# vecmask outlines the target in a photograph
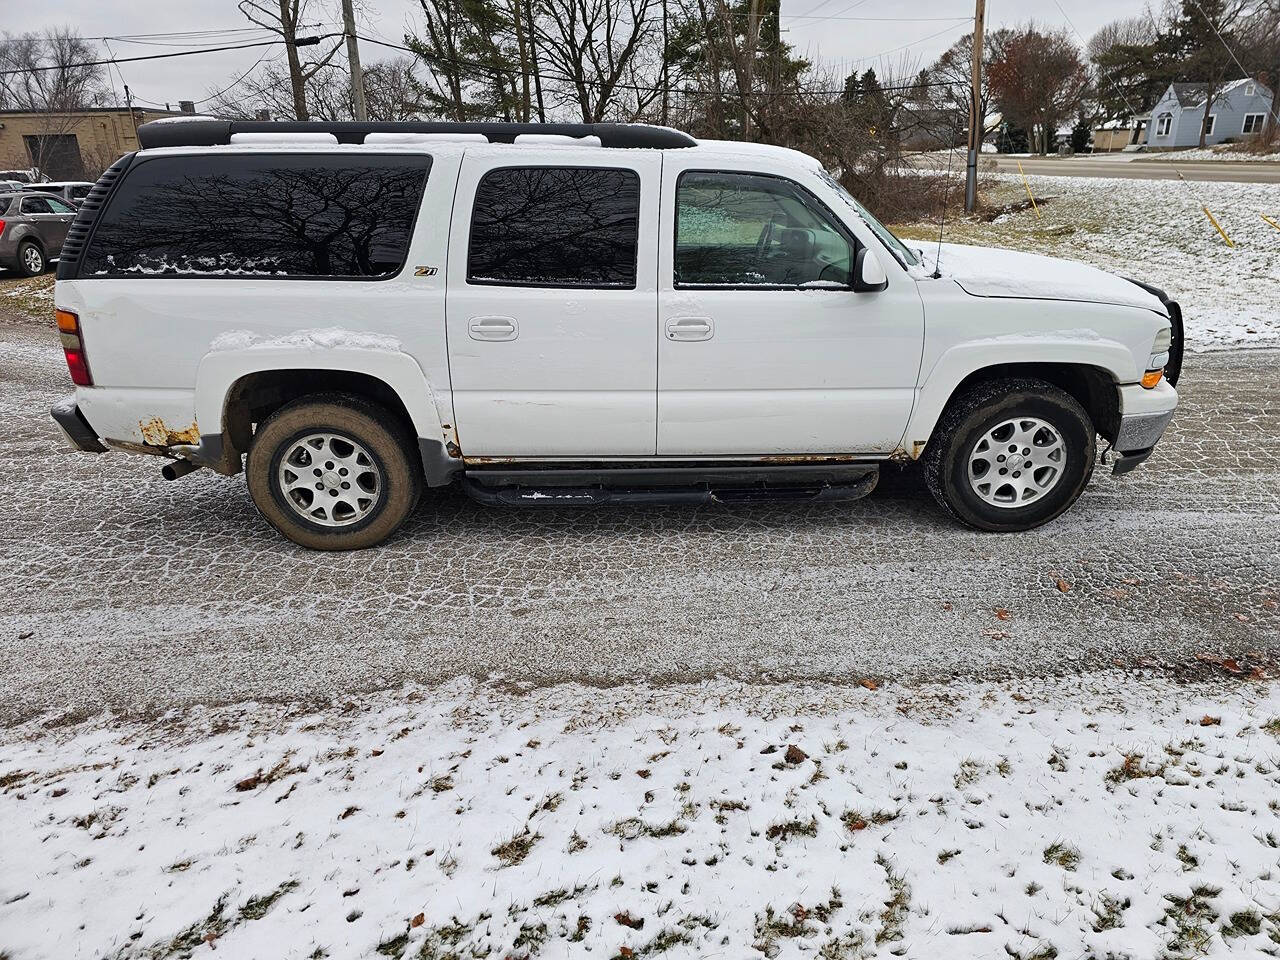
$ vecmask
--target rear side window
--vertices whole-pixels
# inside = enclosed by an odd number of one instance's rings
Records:
[[[472,215],[467,278],[470,284],[634,289],[636,282],[640,180],[635,170],[567,167],[521,167],[497,169],[486,173],[478,186]]]
[[[384,278],[397,274],[404,264],[416,214],[430,167],[429,156],[287,155],[231,154],[163,157],[135,164],[120,184],[96,226],[79,277],[162,276],[222,276],[252,278]]]

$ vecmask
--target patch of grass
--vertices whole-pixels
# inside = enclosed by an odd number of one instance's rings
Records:
[[[408,946],[410,938],[409,934],[406,932],[377,944],[376,953],[399,960],[403,955]]]
[[[586,933],[590,931],[591,923],[590,918],[584,915],[579,915],[575,928],[568,938],[568,942],[581,942],[585,937]]]
[[[1108,784],[1117,784],[1136,780],[1163,776],[1166,768],[1164,764],[1145,764],[1141,753],[1126,754],[1122,763],[1107,774],[1105,779]]]
[[[1101,932],[1107,930],[1120,928],[1123,924],[1123,913],[1130,905],[1130,901],[1127,897],[1122,900],[1118,900],[1104,891],[1092,908],[1095,918],[1092,927],[1095,932]]]
[[[850,810],[843,813],[840,819],[845,828],[851,832],[861,831],[871,825],[878,826],[891,822],[900,816],[900,811],[893,811],[877,810],[865,815],[855,810]]]
[[[530,832],[526,826],[524,830],[503,843],[496,846],[491,850],[492,855],[501,861],[504,867],[514,866],[522,862],[529,854],[537,841],[541,839],[541,835],[535,832]]]
[[[891,895],[885,902],[879,915],[880,929],[876,935],[875,941],[877,946],[887,942],[899,941],[903,939],[903,929],[911,903],[911,891],[903,876],[893,871],[892,864],[882,855],[877,855],[876,862],[885,872]]]
[[[216,901],[206,919],[193,924],[178,934],[166,945],[153,952],[154,957],[165,958],[184,954],[188,955],[206,942],[208,936],[221,937],[230,927],[232,922],[225,916],[226,902],[227,898],[225,894]]]
[[[946,849],[939,852],[937,856],[937,862],[941,865],[946,863],[950,860],[959,855],[962,851],[958,849]]]
[[[1172,928],[1172,933],[1167,945],[1169,950],[1179,952],[1205,953],[1212,942],[1213,934],[1208,925],[1218,920],[1218,914],[1210,901],[1222,892],[1219,888],[1203,885],[1193,887],[1187,898],[1167,893],[1164,899],[1170,902],[1170,906],[1166,907],[1160,924]]]
[[[458,960],[462,952],[455,949],[474,929],[474,924],[465,924],[455,916],[449,923],[427,931],[426,938],[419,948],[416,956],[418,960]],[[478,923],[488,918],[489,914],[485,913],[476,919]]]
[[[261,919],[274,905],[281,897],[295,889],[299,885],[297,880],[290,880],[280,885],[277,889],[266,895],[252,897],[239,909],[238,918],[242,921],[251,921]]]
[[[957,790],[962,790],[976,782],[981,777],[983,765],[970,757],[962,761],[953,779],[954,785]]]
[[[1191,871],[1197,869],[1200,865],[1198,858],[1192,854],[1184,844],[1180,844],[1175,855],[1183,867],[1183,871]]]
[[[529,956],[536,954],[549,937],[547,923],[541,922],[536,924],[528,923],[522,925],[513,943],[513,948],[517,951],[526,951]]]
[[[793,837],[797,836],[816,837],[818,829],[816,814],[807,820],[793,819],[776,823],[769,826],[765,833],[766,839],[780,843],[786,842]]]
[[[1253,910],[1236,911],[1230,915],[1228,923],[1222,926],[1222,934],[1224,938],[1230,938],[1242,936],[1252,936],[1261,932],[1262,924],[1262,916]]]
[[[692,942],[690,936],[682,930],[667,927],[646,944],[634,952],[637,957],[653,956],[663,953],[678,945]]]
[[[629,818],[611,825],[606,831],[623,839],[630,840],[643,836],[658,838],[668,837],[683,834],[686,829],[677,818],[665,824],[650,824],[638,818]]]
[[[1059,842],[1055,842],[1045,849],[1043,853],[1043,862],[1047,864],[1056,864],[1066,870],[1071,871],[1075,870],[1080,860],[1080,853],[1075,847]]]

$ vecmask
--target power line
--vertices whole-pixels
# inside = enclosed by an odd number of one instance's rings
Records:
[[[243,49],[257,48],[286,43],[283,39],[277,40],[256,42],[141,56],[114,58],[104,60],[86,61],[73,64],[54,64],[0,71],[0,76],[55,70],[64,70],[81,67],[110,65],[124,63],[164,59]],[[308,46],[315,45],[326,39],[342,35],[340,32],[314,36],[297,38],[294,42],[294,46]]]

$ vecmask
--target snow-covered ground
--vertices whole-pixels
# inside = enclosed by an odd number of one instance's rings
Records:
[[[1213,161],[1253,162],[1267,162],[1280,163],[1280,149],[1265,153],[1258,153],[1232,149],[1230,144],[1211,147],[1135,154],[1145,160],[1150,159],[1165,161],[1198,162]]]
[[[1280,339],[1280,231],[1263,219],[1264,214],[1280,223],[1280,184],[1255,184],[1045,176],[1027,176],[1039,207],[1039,216],[1029,207],[997,217],[994,222],[954,220],[945,227],[947,241],[997,246],[1083,261],[1118,275],[1140,279],[1162,288],[1182,304],[1190,351],[1243,346],[1274,346]],[[1027,202],[1022,179],[1016,175],[992,174],[983,198],[992,206]],[[924,243],[937,238],[937,224],[916,223],[902,229],[904,234]],[[1207,206],[1236,246],[1229,248],[1201,208]]]
[[[705,685],[672,688],[563,686],[530,691],[473,681],[353,698],[312,713],[252,705],[173,714],[152,723],[107,717],[66,728],[30,724],[0,733],[0,955],[8,958],[325,957],[820,957],[1018,958],[1280,956],[1280,689],[1257,678],[1191,687],[1150,676],[1115,674],[1068,680],[907,688]]]

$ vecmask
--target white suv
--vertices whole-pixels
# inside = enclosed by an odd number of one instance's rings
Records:
[[[670,128],[610,124],[278,123],[196,120],[150,122],[138,130],[143,149],[116,162],[84,201],[61,254],[56,292],[57,319],[76,391],[52,412],[75,447],[164,454],[170,480],[199,467],[246,476],[256,506],[287,537],[310,548],[343,549],[375,545],[398,528],[426,488],[459,481],[469,495],[493,504],[851,499],[871,491],[884,460],[923,459],[930,490],[954,517],[988,531],[1026,530],[1067,510],[1090,480],[1099,434],[1116,450],[1115,472],[1130,470],[1147,457],[1173,415],[1183,330],[1178,306],[1156,289],[1075,263],[1001,250],[907,245],[893,236],[808,155],[758,144],[698,141]]]

